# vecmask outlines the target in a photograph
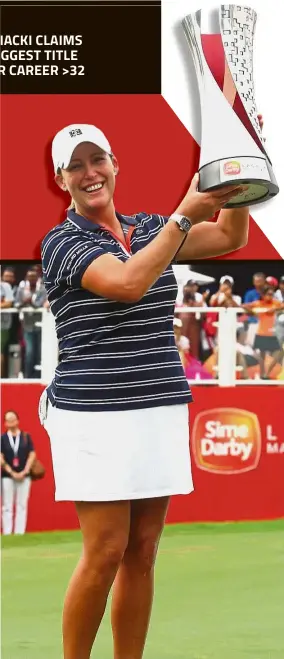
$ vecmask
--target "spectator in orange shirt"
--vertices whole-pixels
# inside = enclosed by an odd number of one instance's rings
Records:
[[[284,357],[284,352],[275,334],[275,323],[277,312],[284,309],[284,304],[274,298],[274,286],[267,286],[261,294],[260,299],[248,304],[242,304],[243,308],[249,313],[254,315],[258,315],[258,325],[254,343],[254,349],[260,351],[260,375],[263,379],[267,379],[274,366]],[[266,354],[270,354],[273,358],[269,365],[266,373],[265,370],[265,360]]]

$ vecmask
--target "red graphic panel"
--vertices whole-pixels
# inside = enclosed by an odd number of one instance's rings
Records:
[[[284,493],[283,482],[284,464],[283,403],[284,396],[283,387],[262,386],[218,387],[193,386],[194,403],[190,405],[190,438],[194,492],[187,496],[176,496],[172,499],[167,521],[171,523],[191,521],[219,521],[284,518]],[[241,472],[237,469],[239,459],[239,455],[223,456],[203,456],[208,460],[214,461],[230,460],[234,473],[201,468],[194,447],[204,431],[211,435],[236,434],[235,443],[246,443],[250,436],[253,444],[252,453],[256,459],[254,468]],[[212,441],[222,443],[226,438],[209,436]],[[211,421],[212,425],[205,429],[206,421]],[[209,443],[205,448],[209,453]],[[234,426],[231,429],[223,426]],[[239,450],[235,446],[235,454]]]
[[[199,147],[164,99],[158,95],[2,95],[2,138],[1,159],[3,164],[1,178],[2,202],[1,206],[2,224],[2,260],[40,259],[40,243],[45,234],[65,217],[65,210],[69,203],[69,197],[58,189],[55,183],[50,153],[52,139],[55,133],[66,125],[73,123],[93,123],[101,128],[106,134],[118,159],[120,168],[115,196],[116,207],[121,213],[130,214],[141,211],[154,212],[167,215],[174,211],[188,188],[199,162]],[[257,225],[252,221],[249,241],[246,247],[225,257],[229,259],[281,259],[279,255]]]
[[[239,94],[237,92],[235,99],[234,106],[233,104],[233,109],[240,119],[247,130],[251,135],[254,140],[263,153],[264,149],[262,144],[253,128],[253,127],[247,114],[245,110]]]
[[[272,519],[284,517],[284,490],[283,486],[284,460],[283,413],[283,388],[268,386],[247,386],[226,388],[197,386],[193,387],[194,403],[190,405],[190,427],[191,443],[196,441],[195,432],[199,433],[200,424],[205,422],[204,410],[206,406],[207,421],[219,421],[217,435],[226,432],[221,426],[228,425],[239,426],[234,431],[238,441],[246,441],[246,427],[250,435],[255,437],[255,468],[242,472],[236,471],[230,474],[201,469],[196,462],[196,456],[192,445],[192,468],[195,491],[189,495],[172,496],[167,521],[171,523],[197,521],[220,521],[254,519]],[[2,384],[2,411],[15,408],[19,412],[21,428],[31,434],[38,457],[43,463],[46,469],[46,475],[44,479],[33,484],[29,506],[28,523],[28,531],[36,531],[78,528],[78,522],[73,504],[69,502],[54,502],[54,483],[49,438],[39,421],[37,412],[38,402],[43,387],[35,384]],[[224,416],[229,407],[235,409],[230,418]],[[239,461],[236,454],[229,459],[234,461],[234,470]]]
[[[234,160],[227,162],[226,162],[223,167],[223,172],[224,174],[229,176],[239,174],[240,172],[240,163],[237,161],[232,161]]]
[[[214,78],[220,89],[223,90],[224,77],[225,73],[225,63],[224,50],[222,41],[221,34],[202,34],[201,39],[203,51],[205,58]]]

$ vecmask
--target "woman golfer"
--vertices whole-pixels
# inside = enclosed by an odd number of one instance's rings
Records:
[[[177,288],[171,264],[175,260],[205,258],[227,253],[244,245],[247,240],[249,215],[248,208],[221,210],[217,223],[206,222],[243,188],[236,184],[213,192],[197,192],[198,180],[195,176],[183,201],[169,218],[145,213],[129,216],[116,213],[113,199],[118,163],[105,136],[93,125],[71,125],[58,132],[53,141],[52,152],[56,183],[71,196],[72,202],[65,221],[51,230],[42,242],[43,275],[52,312],[55,316],[59,350],[59,363],[53,380],[40,399],[40,418],[50,437],[56,488],[56,501],[74,500],[83,536],[83,553],[69,584],[64,605],[63,620],[64,659],[88,659],[105,609],[109,592],[113,582],[112,621],[115,659],[141,659],[149,623],[153,595],[154,563],[171,494],[189,494],[193,489],[190,465],[188,433],[188,404],[192,399],[174,340],[173,317]]]

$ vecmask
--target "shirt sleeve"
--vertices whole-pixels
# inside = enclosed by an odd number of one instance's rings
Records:
[[[152,216],[156,221],[159,225],[160,229],[162,229],[168,222],[170,218],[170,216],[163,216],[157,214]],[[181,248],[181,244],[177,249],[176,253],[173,258],[171,262],[172,265],[179,265],[178,256],[178,254]],[[184,238],[186,238],[186,234],[184,232]]]
[[[35,450],[34,447],[34,445],[31,437],[27,432],[27,446],[28,452],[31,452]]]
[[[17,288],[15,296],[14,306],[17,308],[23,307],[26,301],[25,290],[25,283],[22,281]]]
[[[5,461],[6,460],[5,451],[5,446],[4,439],[5,435],[3,435],[5,434],[1,435],[1,451],[0,451],[4,457]]]
[[[253,301],[251,293],[251,291],[247,291],[244,295],[244,303],[249,303]]]
[[[170,216],[155,215],[154,217],[156,217],[158,222],[160,223],[161,228],[162,228],[166,225],[169,220]]]
[[[47,294],[44,286],[42,286],[39,291],[36,292],[32,297],[32,305],[36,308],[42,308],[47,298]]]
[[[170,217],[171,216],[163,216],[155,213],[149,214],[143,211],[137,215],[143,220],[146,218],[146,219],[150,219],[150,223],[149,225],[150,231],[154,231],[154,235],[157,235],[157,229],[160,230],[166,225]]]
[[[14,298],[13,293],[12,287],[8,283],[4,282],[1,282],[1,297],[3,292],[5,299],[6,302],[12,302]]]
[[[96,258],[107,253],[98,243],[78,234],[67,234],[63,230],[47,236],[42,243],[42,259],[44,279],[45,284],[50,286],[63,284],[69,288],[80,288],[82,277],[86,269]]]

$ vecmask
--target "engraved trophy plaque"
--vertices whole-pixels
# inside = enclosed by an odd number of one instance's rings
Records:
[[[225,207],[230,208],[264,202],[278,193],[279,189],[272,169],[272,165],[266,150],[259,123],[255,100],[253,74],[253,43],[257,14],[252,8],[235,5],[222,5],[214,11],[213,17],[218,26],[218,34],[213,36],[218,39],[218,56],[220,61],[218,76],[214,70],[214,57],[206,50],[202,29],[203,9],[185,17],[182,22],[183,28],[192,54],[197,76],[200,95],[202,132],[199,169],[199,190],[204,191],[217,188],[234,182],[248,185],[248,190],[235,196]]]

